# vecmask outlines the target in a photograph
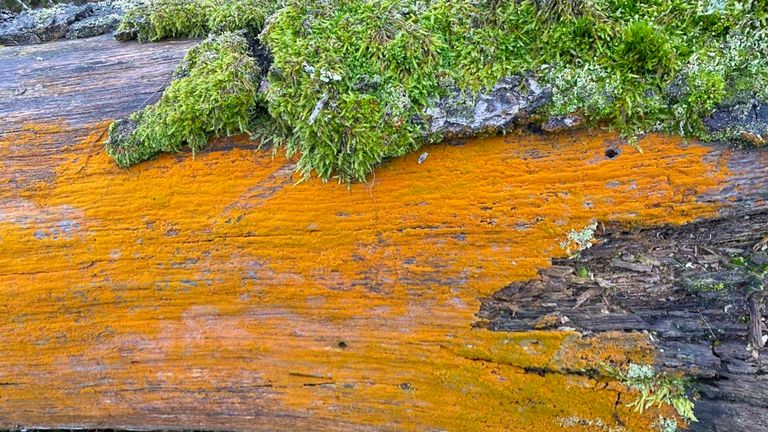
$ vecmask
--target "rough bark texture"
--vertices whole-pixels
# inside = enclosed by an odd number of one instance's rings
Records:
[[[766,145],[768,142],[768,102],[750,98],[746,98],[745,100],[738,103],[732,103],[717,108],[713,114],[704,121],[711,132],[715,133],[729,131],[736,131],[741,134],[742,138],[756,145]]]
[[[19,130],[26,122],[33,121],[42,123],[56,119],[65,119],[72,125],[91,124],[95,121],[123,116],[157,100],[170,80],[170,73],[185,53],[197,41],[172,41],[156,44],[141,45],[136,42],[117,43],[109,35],[85,40],[61,41],[49,44],[9,48],[0,51],[0,69],[4,71],[0,76],[0,132],[7,133]]]
[[[514,76],[501,79],[491,90],[474,93],[454,89],[445,97],[436,101],[426,112],[429,125],[428,132],[449,139],[494,135],[508,131],[528,123],[532,114],[551,100],[551,90],[542,86],[531,76]]]
[[[0,45],[6,45],[10,46],[19,45],[40,44],[62,38],[75,39],[84,38],[109,33],[116,29],[124,12],[124,7],[130,4],[131,0],[107,0],[93,4],[77,5],[61,4],[49,9],[37,9],[25,11],[17,15],[6,13],[0,16]]]
[[[768,206],[763,196],[752,211],[734,214],[715,220],[678,227],[643,229],[627,229],[617,226],[604,227],[599,236],[599,244],[582,252],[575,258],[554,260],[552,267],[542,270],[534,280],[511,284],[484,301],[479,314],[481,321],[477,325],[499,331],[517,331],[569,327],[585,334],[618,331],[626,332],[639,331],[650,333],[659,353],[656,361],[660,367],[684,371],[700,379],[702,400],[698,402],[696,411],[700,421],[692,430],[709,431],[762,430],[768,422],[768,360],[761,347],[765,333],[765,311],[763,303],[766,286],[763,276],[747,271],[738,256],[761,267],[768,263],[768,255],[762,247],[768,234]],[[766,168],[755,174],[765,176]]]

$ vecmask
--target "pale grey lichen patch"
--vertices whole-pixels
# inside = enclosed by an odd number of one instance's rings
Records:
[[[0,45],[19,45],[43,43],[64,37],[69,29],[69,25],[90,16],[93,12],[93,5],[58,5],[52,8],[25,11],[10,20],[3,22],[0,26]]]
[[[577,231],[572,229],[568,234],[567,237],[560,245],[566,252],[569,255],[582,251],[592,246],[594,239],[595,232],[598,226],[597,222],[593,222],[582,229]]]
[[[677,432],[678,430],[677,422],[673,419],[660,416],[654,425],[659,432]]]
[[[100,2],[81,5],[60,4],[50,8],[28,10],[16,15],[0,12],[0,45],[19,45],[38,44],[52,41],[62,38],[74,39],[95,36],[112,32],[118,27],[125,10],[145,0],[105,0]]]
[[[551,91],[548,87],[542,86],[531,76],[511,76],[498,81],[490,90],[475,92],[453,88],[448,96],[436,100],[424,111],[429,121],[428,132],[448,139],[502,133],[514,128],[518,122],[526,122],[531,114],[551,100]]]
[[[65,38],[70,39],[77,39],[95,36],[107,33],[113,31],[119,25],[121,18],[121,14],[116,12],[99,15],[95,15],[74,23],[70,26]]]

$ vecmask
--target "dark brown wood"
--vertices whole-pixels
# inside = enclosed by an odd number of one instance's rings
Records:
[[[763,202],[751,211],[733,212],[717,220],[664,228],[630,229],[620,226],[602,226],[598,233],[599,243],[571,259],[557,259],[534,280],[511,284],[484,301],[476,325],[499,331],[524,331],[532,329],[570,327],[587,335],[615,331],[648,332],[658,349],[658,363],[660,367],[682,371],[699,378],[701,397],[696,412],[701,421],[692,426],[692,430],[707,431],[763,430],[768,424],[768,354],[763,349],[765,280],[738,264],[742,258],[764,266],[768,261],[767,251],[753,247],[760,244],[768,233],[768,210]]]

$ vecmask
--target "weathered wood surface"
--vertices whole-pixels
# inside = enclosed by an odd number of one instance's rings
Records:
[[[702,379],[702,399],[698,405],[698,415],[706,426],[698,430],[763,430],[768,423],[768,364],[764,355],[754,357],[747,346],[750,341],[748,329],[755,327],[755,341],[762,341],[764,312],[751,313],[750,309],[761,304],[764,295],[757,285],[765,283],[761,276],[754,275],[731,262],[735,256],[761,263],[768,263],[768,253],[754,250],[768,234],[768,210],[764,201],[752,212],[679,227],[631,230],[610,226],[600,236],[601,244],[585,251],[573,259],[558,259],[531,281],[512,283],[483,302],[479,326],[501,331],[522,331],[567,326],[593,335],[604,332],[645,331],[651,333],[658,348],[656,362],[662,367],[682,370]],[[756,349],[760,342],[752,342]]]
[[[32,119],[41,122],[56,120],[66,120],[71,127],[91,124],[95,121],[114,118],[132,112],[151,102],[158,97],[170,78],[170,73],[186,50],[194,45],[196,41],[175,41],[143,45],[133,42],[118,44],[109,35],[90,39],[62,41],[49,44],[9,48],[0,47],[0,131],[7,133],[17,131]]]
[[[563,136],[515,136],[424,148],[430,156],[420,165],[415,154],[383,165],[370,183],[348,186],[310,181],[294,186],[292,163],[243,139],[221,140],[206,153],[165,156],[123,172],[104,155],[101,142],[109,119],[128,114],[156,96],[189,42],[173,42],[139,47],[102,38],[0,50],[0,317],[0,427],[174,428],[260,430],[593,430],[649,431],[663,409],[638,414],[616,402],[632,398],[620,384],[595,380],[578,372],[605,361],[652,362],[658,355],[645,334],[609,333],[587,338],[571,331],[492,331],[474,326],[482,301],[508,285],[533,278],[564,250],[559,246],[571,229],[580,229],[592,222],[650,225],[675,224],[766,209],[768,154],[652,136],[641,141],[643,155],[602,132]],[[697,426],[704,429],[729,414],[721,407],[719,417]]]

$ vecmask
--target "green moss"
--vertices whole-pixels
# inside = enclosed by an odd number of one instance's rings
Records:
[[[588,278],[592,279],[594,275],[590,272],[588,268],[584,267],[578,267],[575,273],[577,277],[584,278]]]
[[[266,95],[269,112],[294,132],[286,147],[288,154],[300,153],[299,170],[308,175],[313,170],[324,179],[336,174],[345,179],[362,179],[384,158],[401,155],[418,147],[421,134],[420,126],[414,118],[427,103],[428,97],[435,94],[440,77],[434,73],[439,67],[442,41],[410,19],[406,19],[399,8],[403,2],[330,2],[313,4],[295,2],[277,13],[261,37],[274,55],[274,68],[269,77],[269,89]]]
[[[226,33],[211,37],[189,51],[176,71],[177,77],[165,91],[157,103],[131,116],[128,125],[117,123],[111,127],[107,150],[120,166],[125,167],[150,158],[160,152],[177,152],[186,144],[194,151],[203,149],[211,135],[224,136],[247,131],[256,100],[256,83],[260,72],[250,54],[248,43],[244,37],[235,33]]]
[[[200,37],[208,34],[208,26],[209,2],[204,0],[154,0],[144,3],[140,3],[135,7],[128,10],[122,20],[117,33],[132,33],[141,42],[157,41],[162,39],[180,37]]]
[[[177,37],[200,37],[212,33],[220,33],[247,29],[258,33],[263,26],[268,16],[280,5],[279,1],[269,0],[145,0],[127,11],[118,29],[118,33],[134,35],[140,42],[148,42]]]
[[[660,75],[673,72],[676,61],[676,53],[667,34],[660,28],[646,21],[639,20],[626,25],[622,30],[618,46],[614,52],[615,64],[627,71],[636,75]]]
[[[281,2],[273,0],[208,0],[209,5],[208,28],[213,32],[234,31],[244,29],[248,30],[256,34],[261,30],[267,19],[279,6]]]
[[[451,86],[474,91],[490,87],[503,77],[523,73],[532,74],[553,89],[553,100],[540,114],[580,113],[591,122],[617,129],[627,137],[656,130],[710,139],[702,122],[717,105],[749,96],[768,97],[768,40],[765,29],[766,1],[708,0],[346,0],[308,1],[237,0],[228,2],[209,0],[150,0],[128,14],[121,27],[144,41],[245,29],[255,35],[265,26],[260,38],[274,57],[256,131],[284,146],[289,155],[299,155],[299,170],[306,175],[314,173],[325,179],[362,180],[383,160],[410,152],[436,137],[426,135],[425,110]],[[735,138],[740,131],[733,131],[727,138]],[[145,136],[150,142],[156,139],[152,133]]]
[[[762,290],[763,283],[762,279],[768,276],[768,264],[757,264],[750,259],[742,256],[732,256],[729,263],[732,267],[743,272],[760,285]]]
[[[710,113],[722,102],[726,95],[726,80],[724,75],[715,71],[701,70],[689,74],[686,78],[686,94],[672,108],[679,125],[679,133],[683,135],[692,135],[705,133],[705,128],[701,119],[705,117]]]
[[[688,291],[692,293],[697,293],[724,291],[727,288],[724,282],[708,278],[703,279],[691,280],[684,280],[685,284]]]

